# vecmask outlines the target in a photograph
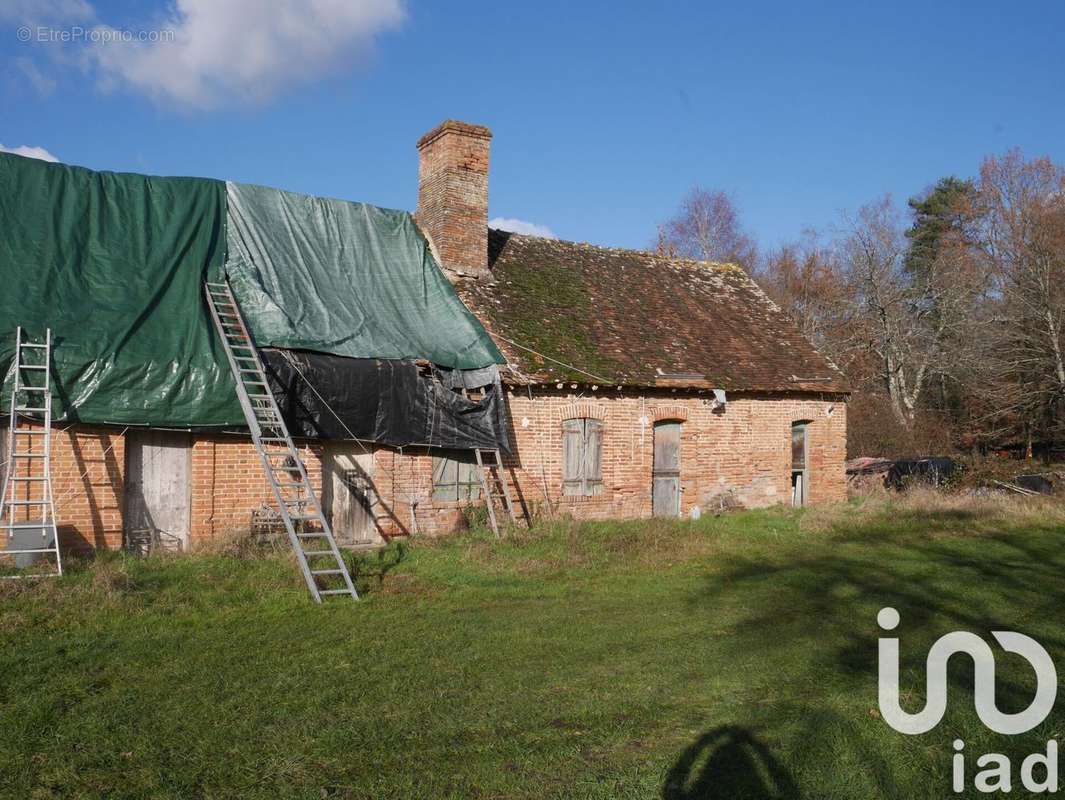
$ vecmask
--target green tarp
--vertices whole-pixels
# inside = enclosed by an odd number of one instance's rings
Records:
[[[228,183],[227,274],[257,345],[305,349],[349,357],[395,359],[423,358],[449,368],[472,369],[505,362],[489,336],[458,298],[450,282],[435,263],[427,243],[409,213],[378,208],[364,204],[302,195],[258,186]]]
[[[71,409],[69,418],[83,421],[183,426],[243,423],[230,375],[202,300],[202,282],[209,271],[217,280],[224,260],[225,185],[218,181],[93,171],[0,153],[0,364],[9,365],[13,357],[15,327],[21,325],[32,335],[42,337],[49,326],[53,333],[53,407],[56,418]]]
[[[0,365],[11,365],[15,327],[21,325],[34,337],[53,329],[54,416],[83,422],[195,427],[243,425],[231,375],[203,301],[202,282],[228,273],[257,345],[310,349],[341,356],[390,359],[425,358],[448,368],[477,368],[504,361],[481,325],[466,309],[431,256],[428,245],[408,213],[242,185],[192,178],[168,178],[94,171],[0,153]]]

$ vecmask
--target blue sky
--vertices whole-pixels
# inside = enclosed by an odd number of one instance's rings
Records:
[[[747,230],[766,248],[800,236],[804,228],[830,229],[840,213],[889,192],[901,202],[946,174],[972,175],[985,155],[1016,147],[1065,162],[1065,2],[784,3],[454,3],[318,0],[316,16],[294,0],[181,0],[174,4],[80,0],[0,0],[0,145],[42,147],[63,161],[95,168],[220,177],[412,210],[417,196],[416,138],[447,116],[488,125],[494,132],[489,214],[543,224],[561,238],[643,248],[694,183],[734,194]],[[178,46],[18,41],[18,27],[55,30],[105,25],[133,31],[173,29]]]

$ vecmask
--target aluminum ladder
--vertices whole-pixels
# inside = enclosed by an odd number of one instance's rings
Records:
[[[236,384],[238,398],[299,565],[313,599],[320,604],[323,598],[337,596],[359,599],[351,576],[308,478],[305,467],[293,443],[267,379],[261,361],[228,283],[205,282],[205,295],[216,328],[222,341]]]
[[[16,330],[16,345],[10,407],[7,454],[8,458],[3,487],[3,509],[0,513],[0,527],[5,533],[1,555],[15,556],[15,567],[22,568],[33,565],[41,555],[54,555],[54,571],[3,575],[7,578],[60,576],[63,572],[56,525],[51,470],[51,416],[52,408],[50,359],[52,342],[51,329],[46,329],[43,342],[32,340],[20,325]]]
[[[511,522],[516,524],[517,519],[503,467],[501,455],[499,449],[474,449],[475,456],[487,509],[490,526],[496,536],[500,535],[499,522],[495,507],[497,502],[501,502],[501,507]]]

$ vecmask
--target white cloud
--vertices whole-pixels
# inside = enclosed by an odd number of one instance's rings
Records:
[[[550,239],[556,239],[558,238],[551,229],[546,226],[518,219],[512,218],[497,217],[489,220],[488,224],[490,228],[521,234]]]
[[[58,158],[42,147],[30,146],[20,146],[9,148],[0,143],[0,152],[4,152],[51,162],[59,162]]]
[[[84,55],[86,65],[95,71],[103,88],[128,88],[147,94],[159,103],[206,109],[228,103],[267,101],[285,88],[304,83],[366,58],[372,53],[376,36],[400,25],[406,17],[400,0],[229,0],[176,0],[167,15],[142,29],[156,36],[154,41],[117,36],[122,31],[102,24],[93,29],[97,40],[87,45]]]

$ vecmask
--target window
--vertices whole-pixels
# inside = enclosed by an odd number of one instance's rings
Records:
[[[589,496],[602,494],[602,421],[582,418],[563,421],[563,494],[573,496]]]
[[[799,506],[806,504],[808,494],[808,422],[796,422],[792,424],[791,437],[791,463],[792,505]]]
[[[480,496],[481,482],[473,452],[458,450],[446,450],[433,457],[433,499],[444,501],[466,501],[477,500]]]

